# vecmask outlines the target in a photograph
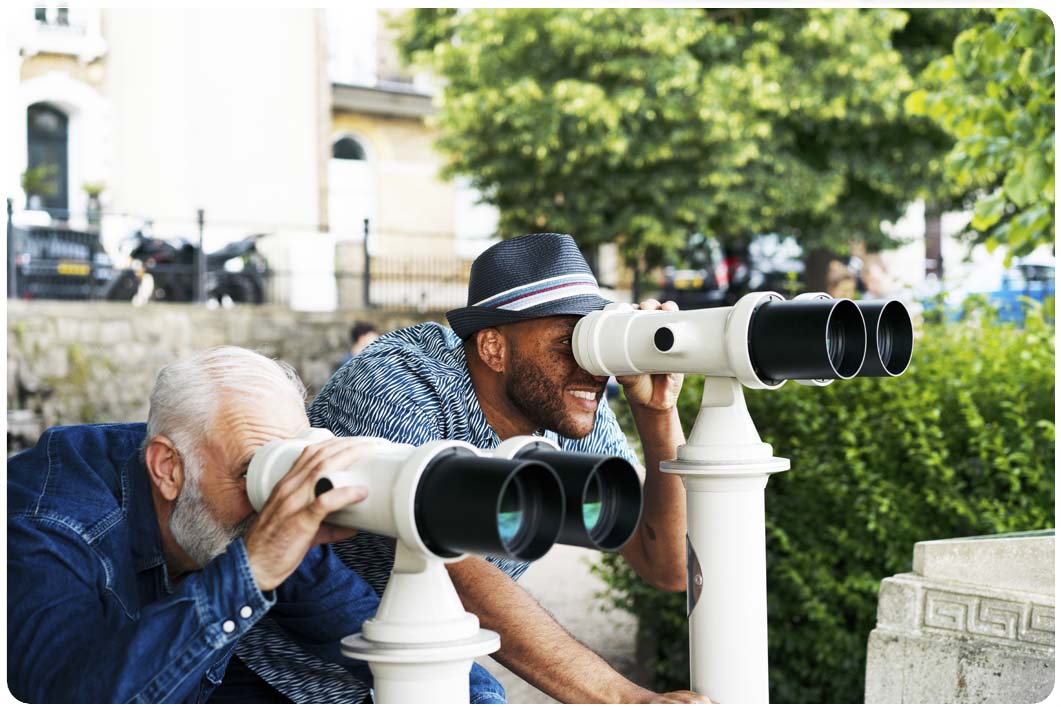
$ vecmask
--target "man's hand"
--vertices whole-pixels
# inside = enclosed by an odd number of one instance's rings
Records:
[[[627,400],[633,409],[642,408],[648,410],[665,412],[672,409],[676,406],[684,375],[676,373],[669,374],[646,374],[616,377],[617,382],[623,386]],[[678,307],[672,300],[662,304],[653,298],[639,304],[640,309],[647,310],[677,311]]]
[[[367,489],[360,486],[334,488],[316,497],[314,487],[319,476],[328,469],[340,469],[356,461],[379,446],[381,442],[371,438],[345,437],[331,439],[307,447],[284,477],[278,482],[244,538],[245,547],[255,581],[262,591],[270,591],[284,581],[298,566],[313,545],[338,541],[356,534],[356,530],[321,522],[329,514],[367,497]]]
[[[657,693],[647,690],[642,689],[640,695],[633,695],[625,702],[629,703],[652,704],[690,704],[715,703],[706,697],[694,692],[684,690],[664,693]]]

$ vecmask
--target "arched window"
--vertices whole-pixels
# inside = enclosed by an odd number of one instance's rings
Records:
[[[27,108],[28,131],[28,186],[40,197],[42,207],[52,212],[53,217],[64,218],[68,217],[68,116],[61,111],[46,103],[36,103]]]
[[[349,137],[343,137],[333,144],[332,158],[338,159],[364,161],[367,159],[364,148],[356,139]]]

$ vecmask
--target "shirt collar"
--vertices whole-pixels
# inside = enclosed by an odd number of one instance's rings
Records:
[[[124,503],[130,534],[130,543],[135,564],[135,570],[139,572],[165,564],[160,531],[157,516],[152,498],[148,471],[137,450],[122,466],[123,486],[130,491]]]

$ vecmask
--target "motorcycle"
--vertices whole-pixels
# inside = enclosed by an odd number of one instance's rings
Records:
[[[195,301],[196,290],[198,246],[184,239],[169,240],[153,237],[141,227],[124,241],[120,248],[131,259],[131,267],[117,271],[105,291],[105,299],[120,301],[151,300],[177,302]],[[266,234],[253,234],[206,255],[204,288],[207,300],[222,304],[241,303],[262,304],[265,296],[265,282],[268,275],[267,263],[257,249],[257,241]]]

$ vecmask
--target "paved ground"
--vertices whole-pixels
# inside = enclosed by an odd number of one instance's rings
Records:
[[[603,602],[594,596],[605,587],[599,578],[590,574],[589,566],[600,554],[591,550],[567,546],[556,545],[544,558],[534,563],[520,580],[520,585],[529,592],[576,638],[599,654],[621,673],[630,676],[636,664],[635,651],[636,620],[630,615],[613,609],[603,612]],[[504,684],[510,704],[555,704],[556,702],[521,679],[490,658],[484,658],[480,662]]]

